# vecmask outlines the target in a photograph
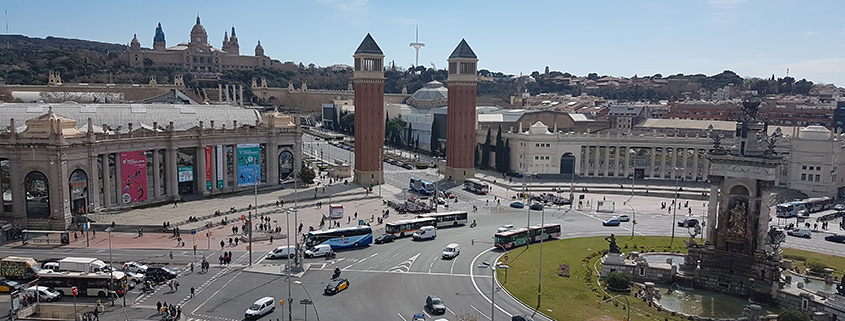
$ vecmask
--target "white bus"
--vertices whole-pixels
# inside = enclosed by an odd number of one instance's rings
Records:
[[[435,218],[436,222],[434,227],[440,228],[444,227],[462,225],[466,225],[468,221],[468,213],[465,211],[452,211],[454,212],[431,213],[421,214],[417,216],[420,218]]]
[[[408,236],[423,226],[436,226],[436,219],[429,217],[427,218],[419,218],[403,220],[391,222],[385,224],[385,233],[390,234],[399,234],[398,237],[404,237],[407,232]]]
[[[51,287],[64,296],[73,296],[72,287],[78,287],[78,292],[80,296],[95,296],[104,298],[110,295],[116,297],[124,295],[127,287],[127,281],[126,274],[120,271],[108,272],[69,272],[67,271],[59,272],[51,270],[40,270],[37,281],[39,286]]]
[[[484,195],[488,194],[489,190],[489,185],[478,180],[472,179],[466,179],[464,183],[464,187],[465,189],[475,193]]]

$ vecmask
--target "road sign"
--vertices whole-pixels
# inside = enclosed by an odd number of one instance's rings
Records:
[[[196,229],[192,229],[191,232],[191,234],[197,234],[197,233]]]
[[[71,288],[72,290],[72,294],[73,296],[77,296],[78,294],[78,287],[75,286]]]
[[[279,303],[281,307],[282,306],[283,306],[285,302],[285,301],[283,298],[282,301],[281,299]]]
[[[509,259],[507,255],[504,257],[505,261],[507,261]]]
[[[313,304],[313,302],[309,299],[301,299],[300,302],[301,304],[306,305]]]

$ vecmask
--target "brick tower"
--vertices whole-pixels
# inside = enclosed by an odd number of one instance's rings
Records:
[[[384,79],[383,63],[384,55],[369,33],[354,53],[354,94],[355,116],[354,124],[355,138],[355,148],[354,181],[365,186],[370,186],[384,183],[384,178],[380,159],[383,151],[384,133]]]
[[[447,111],[446,166],[443,174],[458,182],[474,176],[474,154],[476,143],[475,133],[476,123],[477,64],[478,60],[475,54],[463,38],[448,59],[448,94]]]

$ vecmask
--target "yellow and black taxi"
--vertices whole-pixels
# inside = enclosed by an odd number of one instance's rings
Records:
[[[0,292],[11,292],[17,290],[23,289],[23,285],[15,281],[10,280],[6,279],[0,279]]]
[[[327,285],[324,291],[325,294],[335,294],[348,288],[349,284],[349,280],[342,278],[335,278]]]

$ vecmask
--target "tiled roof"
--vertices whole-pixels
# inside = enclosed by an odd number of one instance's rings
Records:
[[[355,52],[355,54],[372,54],[383,55],[383,53],[379,46],[376,43],[369,33],[368,33],[364,39]]]
[[[477,59],[477,57],[473,51],[463,38],[456,48],[452,53],[448,59],[457,58],[470,58]]]

